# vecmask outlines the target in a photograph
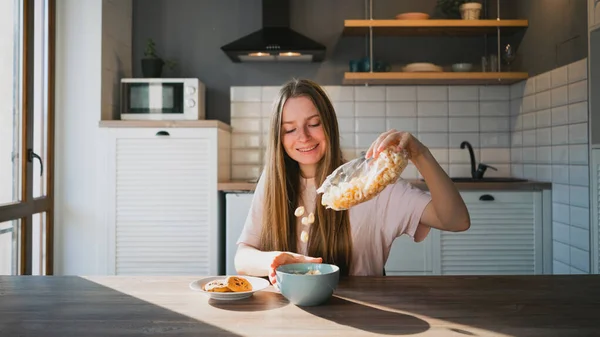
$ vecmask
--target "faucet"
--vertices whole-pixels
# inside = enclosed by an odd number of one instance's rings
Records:
[[[482,179],[484,174],[487,169],[488,168],[492,169],[496,171],[498,170],[494,167],[483,163],[478,164],[476,170],[476,163],[474,154],[473,149],[471,145],[468,141],[464,141],[460,144],[460,148],[463,149],[467,147],[470,157],[471,172],[472,178],[477,180]]]

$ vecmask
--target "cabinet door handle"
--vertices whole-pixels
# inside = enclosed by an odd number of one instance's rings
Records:
[[[484,201],[493,201],[495,200],[493,196],[488,194],[485,194],[480,196],[479,200]]]
[[[169,136],[170,134],[166,131],[158,131],[156,134],[156,136]]]

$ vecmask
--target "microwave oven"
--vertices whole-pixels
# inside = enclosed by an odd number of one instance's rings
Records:
[[[123,120],[204,120],[206,116],[205,113],[205,86],[198,78],[123,78],[121,81],[121,101],[120,118]]]

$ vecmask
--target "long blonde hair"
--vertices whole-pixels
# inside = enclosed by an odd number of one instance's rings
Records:
[[[265,251],[297,251],[297,239],[295,211],[300,193],[300,173],[299,164],[287,155],[282,144],[282,121],[283,107],[288,99],[303,96],[309,98],[318,110],[328,147],[323,157],[318,164],[315,179],[316,187],[320,186],[329,174],[344,162],[340,145],[338,124],[333,105],[322,88],[318,84],[306,79],[288,81],[281,89],[273,105],[273,112],[270,123],[270,129],[265,162],[265,181],[264,210],[261,237],[261,245]],[[342,275],[348,275],[351,263],[352,249],[351,231],[348,211],[335,211],[321,206],[321,195],[318,194],[315,201],[315,222],[312,224],[308,244],[308,255],[314,257],[322,257],[324,262],[338,265]]]

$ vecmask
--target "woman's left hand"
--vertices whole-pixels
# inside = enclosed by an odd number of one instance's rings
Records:
[[[376,159],[380,152],[386,149],[388,146],[397,144],[397,150],[406,150],[410,159],[414,161],[421,155],[427,151],[428,151],[427,147],[424,145],[410,133],[392,129],[381,134],[372,144],[364,157],[368,158],[372,157]]]

